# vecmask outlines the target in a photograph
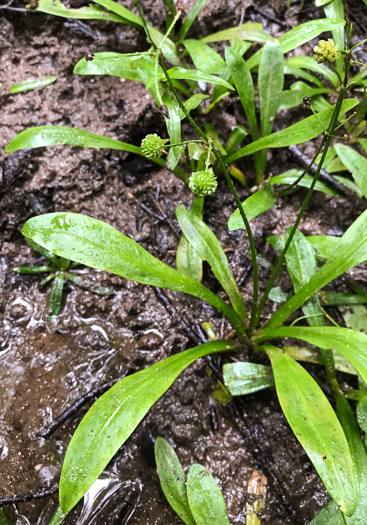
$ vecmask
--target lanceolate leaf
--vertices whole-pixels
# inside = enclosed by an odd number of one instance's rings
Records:
[[[184,40],[183,44],[188,52],[195,66],[195,68],[206,73],[213,74],[217,74],[226,67],[226,65],[222,57],[208,45],[199,40]]]
[[[9,88],[10,93],[14,94],[31,90],[35,89],[49,85],[54,82],[58,78],[55,76],[51,76],[38,79],[30,79],[20,83],[14,85]]]
[[[187,481],[187,495],[191,511],[197,525],[230,525],[223,496],[213,476],[202,466],[198,464],[194,464],[190,468]]]
[[[334,254],[314,276],[288,301],[278,310],[266,324],[266,328],[274,328],[280,325],[298,308],[310,297],[328,283],[351,268],[367,260],[367,211],[364,211],[348,229],[340,240],[336,247]]]
[[[56,276],[53,285],[49,298],[48,305],[49,309],[49,313],[48,320],[50,320],[58,315],[61,309],[62,301],[63,289],[65,280],[63,272]]]
[[[284,79],[284,63],[283,54],[276,39],[265,44],[259,66],[258,81],[260,108],[260,116],[262,135],[263,137],[269,135],[273,127],[274,120],[281,101],[281,94],[283,89]]]
[[[196,525],[191,513],[186,492],[186,476],[177,455],[171,445],[162,437],[158,437],[155,442],[155,457],[160,484],[168,502],[183,522],[187,525]]]
[[[265,329],[259,332],[254,338],[256,342],[259,342],[276,338],[289,337],[302,340],[326,350],[334,348],[345,358],[353,364],[367,383],[367,334],[345,328],[341,328],[332,326],[312,327],[294,327],[282,327],[274,329]]]
[[[339,81],[337,76],[329,67],[324,64],[320,64],[315,61],[312,57],[306,56],[296,56],[291,58],[286,61],[286,65],[293,67],[300,68],[305,68],[320,74],[326,77],[332,84],[335,88],[339,85]]]
[[[137,67],[137,63],[145,55],[129,56],[120,53],[108,52],[102,52],[100,53],[94,53],[94,60],[88,60],[84,57],[78,61],[74,68],[74,74],[85,75],[105,75],[116,76],[127,79],[139,81],[143,81],[140,71]]]
[[[225,314],[241,331],[242,323],[231,307],[204,286],[178,271],[168,266],[154,257],[135,242],[108,224],[84,215],[69,213],[52,213],[35,217],[27,221],[22,230],[23,234],[56,254],[73,261],[82,263],[94,268],[111,272],[140,283],[163,287],[197,296],[207,301]]]
[[[363,156],[353,149],[345,145],[339,143],[334,146],[337,154],[340,159],[345,167],[351,172],[354,179],[356,183],[362,192],[363,196],[367,199],[367,158]]]
[[[186,36],[189,30],[202,9],[207,4],[208,0],[197,0],[193,7],[192,8],[187,15],[182,25],[178,35],[178,41],[182,41]]]
[[[226,256],[218,240],[206,224],[199,218],[187,212],[183,206],[178,206],[176,210],[177,219],[184,234],[187,239],[192,245],[199,257],[209,263],[213,272],[227,293],[234,308],[241,318],[247,317],[245,307],[232,273]]]
[[[170,143],[175,144],[181,142],[181,127],[180,108],[176,100],[173,96],[166,96],[163,100],[168,109],[169,117],[165,117],[166,125],[167,129],[170,139]],[[169,148],[169,152],[167,158],[167,164],[170,169],[175,169],[181,157],[184,150],[184,146],[178,146]]]
[[[300,46],[316,37],[326,31],[331,31],[338,27],[344,26],[345,22],[343,19],[320,19],[307,22],[296,27],[283,35],[278,39],[282,52],[286,53]],[[261,49],[250,58],[248,62],[248,67],[251,69],[257,66],[260,62],[261,55],[263,50]]]
[[[245,200],[242,204],[245,212],[249,221],[271,208],[274,204],[274,190],[270,184],[265,184],[264,188],[256,192]],[[244,223],[240,214],[239,208],[229,217],[228,226],[229,230],[236,230],[244,227]]]
[[[187,69],[180,67],[174,67],[167,71],[171,79],[176,79],[180,80],[184,79],[191,80],[206,82],[220,85],[225,87],[228,89],[233,90],[233,87],[229,83],[217,76],[212,75],[196,70],[192,69]],[[164,78],[161,79],[164,80]]]
[[[304,172],[304,170],[298,169],[293,169],[286,172],[276,176],[270,178],[269,180],[270,184],[275,185],[277,184],[282,185],[291,185],[295,183]],[[324,183],[321,181],[317,181],[314,190],[321,191],[326,194],[333,196],[338,196],[337,192],[330,188]],[[296,187],[303,187],[308,188],[312,185],[313,177],[310,175],[306,175],[298,182]]]
[[[92,0],[96,3],[100,5],[118,15],[126,21],[125,23],[128,23],[132,25],[139,26],[143,28],[144,24],[142,20],[120,4],[112,0]]]
[[[177,249],[176,262],[178,270],[196,280],[201,282],[203,270],[203,263],[201,258],[195,251],[191,243],[182,235]],[[195,196],[190,209],[189,214],[197,217],[202,220],[203,212],[204,198]]]
[[[75,9],[66,7],[60,0],[39,0],[37,8],[37,11],[66,18],[87,19],[95,20],[96,19],[124,23],[130,23],[135,26],[141,26],[139,18],[139,23],[130,21],[127,19],[99,6],[91,5]]]
[[[233,350],[235,345],[227,341],[215,341],[191,349],[163,360],[152,366],[122,379],[98,399],[84,417],[76,430],[67,450],[60,479],[60,504],[64,512],[71,510],[86,492],[98,477],[117,451],[131,434],[152,406],[167,390],[182,371],[200,357],[217,352]]]
[[[278,132],[272,134],[266,137],[261,138],[239,150],[235,153],[225,159],[228,164],[244,156],[252,154],[265,148],[273,148],[286,147],[292,145],[299,144],[311,140],[323,132],[323,129],[315,116],[312,115]],[[318,117],[326,130],[332,117],[335,106],[333,106],[328,109],[322,111],[318,113]],[[355,99],[348,99],[343,102],[340,114],[343,114],[357,105],[358,101]]]
[[[207,36],[202,39],[202,41],[207,43],[212,42],[227,41],[246,41],[267,42],[273,38],[263,31],[263,27],[261,23],[250,22],[212,34]]]
[[[357,499],[357,491],[355,473],[353,462],[345,435],[333,409],[322,391],[310,374],[298,363],[277,348],[269,345],[266,349],[271,361],[278,398],[283,411],[295,435],[310,458],[331,496],[342,511],[347,515],[352,515],[356,507]]]
[[[316,257],[319,259],[324,259],[326,260],[333,256],[336,252],[336,247],[341,239],[340,237],[328,235],[315,235],[313,236],[308,236],[307,239],[310,244],[315,251]]]
[[[263,365],[247,362],[226,363],[223,367],[223,376],[225,385],[233,396],[245,395],[274,386],[274,379],[271,367]]]
[[[342,514],[337,506],[334,501],[330,501],[315,517],[308,525],[346,525]]]

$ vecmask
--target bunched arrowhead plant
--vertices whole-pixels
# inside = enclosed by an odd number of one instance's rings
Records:
[[[192,295],[205,301],[220,311],[233,327],[237,340],[215,340],[170,357],[121,380],[97,400],[80,423],[68,447],[61,474],[59,498],[60,506],[51,523],[55,525],[77,504],[153,405],[168,389],[182,371],[200,357],[221,352],[233,352],[246,345],[270,358],[268,366],[246,362],[226,363],[223,368],[224,382],[232,395],[243,395],[274,386],[285,417],[316,469],[333,501],[313,520],[314,524],[328,523],[330,514],[348,524],[367,516],[367,458],[357,423],[346,397],[362,401],[367,386],[367,335],[347,328],[326,325],[332,320],[326,310],[327,305],[367,302],[364,292],[335,294],[322,288],[353,267],[367,260],[367,211],[363,212],[340,238],[323,236],[305,237],[298,228],[314,189],[324,189],[318,180],[321,169],[338,157],[351,172],[359,191],[367,198],[366,183],[360,169],[363,156],[341,143],[336,131],[348,122],[344,115],[357,106],[358,100],[346,96],[356,85],[350,79],[351,53],[359,44],[351,45],[351,25],[347,23],[346,45],[344,49],[344,20],[334,15],[299,26],[276,40],[266,34],[258,24],[245,24],[198,40],[186,39],[187,32],[206,1],[199,0],[185,18],[178,34],[174,34],[176,22],[183,13],[169,10],[167,34],[163,35],[147,23],[137,0],[138,17],[112,0],[94,0],[99,5],[70,10],[57,1],[40,0],[38,10],[60,16],[109,19],[145,30],[150,49],[146,52],[129,54],[97,53],[78,62],[74,73],[83,75],[112,74],[144,83],[159,107],[166,106],[167,139],[154,134],[147,135],[140,147],[72,128],[53,126],[31,128],[22,132],[9,143],[7,151],[63,144],[121,150],[144,156],[176,173],[195,194],[190,211],[179,205],[175,213],[183,234],[177,252],[177,270],[158,260],[131,239],[105,222],[67,211],[42,215],[29,219],[22,229],[23,236],[55,256],[115,274],[134,281]],[[203,220],[204,198],[216,192],[219,178],[225,178],[237,207],[227,224],[230,230],[245,228],[248,237],[253,270],[253,293],[251,309],[244,302],[224,251],[214,234]],[[250,222],[275,204],[277,184],[288,185],[293,191],[304,185],[308,188],[294,225],[282,235],[268,238],[279,257],[260,298],[259,290],[258,255]],[[301,68],[311,66],[307,56],[302,63],[284,59],[285,54],[326,31],[331,31],[335,40],[320,41],[316,47],[311,69],[327,76],[337,90],[337,103],[321,106],[320,95],[331,93],[330,89],[308,87],[301,91],[312,114],[284,129],[273,132],[273,122],[284,101],[284,76],[297,74],[309,81],[313,76]],[[209,124],[202,129],[191,114],[208,96],[194,91],[203,81],[214,84],[206,114],[233,90],[237,92],[250,129],[237,125],[224,147],[213,126]],[[307,169],[290,177],[280,176],[265,181],[267,150],[299,144],[320,137],[314,159],[319,166],[312,177]],[[285,263],[295,293],[263,324],[262,313],[269,297],[274,297],[274,282]],[[242,172],[233,165],[234,161],[253,154],[259,189],[241,204],[233,179],[245,183]],[[185,494],[179,493],[190,512],[185,523],[205,523],[193,515],[198,511],[194,500],[200,502],[200,480],[203,467],[196,465]],[[309,361],[324,364],[329,388],[336,404],[336,412],[317,382],[298,361]],[[201,284],[203,261],[207,262],[227,295],[228,303]],[[337,380],[337,369],[359,376],[360,389],[351,394],[343,391]],[[314,345],[320,352],[286,345],[287,338]],[[208,44],[230,40],[223,57]],[[185,118],[191,124],[193,138],[184,138],[181,123]],[[301,308],[303,325],[289,325],[289,318]],[[261,48],[245,60],[244,56],[253,42],[261,42]],[[259,116],[256,112],[254,79],[257,71]],[[220,506],[221,523],[229,523],[224,506]],[[238,149],[245,136],[252,138],[248,144]],[[177,469],[177,460],[166,451]],[[189,57],[196,68],[186,65]],[[341,0],[333,0],[334,7],[341,4]],[[334,137],[340,142],[332,148]]]

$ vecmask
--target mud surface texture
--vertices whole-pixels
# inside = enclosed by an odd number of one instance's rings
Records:
[[[4,155],[4,147],[20,130],[37,125],[69,125],[139,145],[146,133],[164,133],[164,120],[143,85],[113,77],[81,77],[72,74],[73,66],[87,51],[133,52],[146,47],[144,35],[129,26],[99,21],[81,22],[25,11],[22,4],[12,4],[17,10],[0,10],[1,82],[1,172],[0,191],[1,273],[0,320],[2,324],[1,334],[0,499],[32,492],[55,492],[64,453],[78,422],[106,384],[206,340],[199,323],[210,319],[221,336],[226,336],[230,328],[213,309],[194,298],[129,282],[119,277],[83,268],[78,271],[94,285],[108,286],[113,295],[102,298],[68,283],[60,317],[51,322],[46,321],[48,288],[39,290],[40,276],[22,276],[11,273],[10,267],[40,263],[44,260],[29,247],[19,231],[27,219],[35,215],[55,211],[73,211],[109,222],[165,262],[175,267],[175,252],[180,235],[174,208],[181,204],[188,207],[193,197],[187,187],[168,170],[159,169],[147,160],[122,152],[64,147],[45,148]],[[232,524],[245,524],[249,479],[259,473],[267,489],[265,508],[260,512],[261,523],[276,525],[307,524],[329,498],[317,474],[284,419],[274,392],[267,391],[222,405],[212,396],[221,367],[221,358],[201,359],[187,370],[155,406],[109,465],[105,485],[120,483],[116,496],[110,498],[111,506],[98,520],[99,525],[118,523],[164,525],[179,523],[160,490],[153,457],[154,439],[160,435],[172,442],[185,467],[197,461],[209,468],[222,488]],[[324,16],[307,0],[302,11],[294,1],[288,15],[285,1],[210,0],[189,34],[195,38],[247,21],[259,21],[275,37],[307,20]],[[226,221],[234,209],[232,197],[222,180],[218,192],[206,202],[205,219],[222,242],[244,296],[249,299],[253,283],[247,257],[249,247],[244,230],[228,233]],[[305,234],[342,234],[361,211],[346,200],[315,194],[300,227]],[[255,240],[261,254],[273,261],[275,257],[265,238],[283,231],[292,224],[305,194],[301,192],[280,200],[270,212],[253,221]],[[56,503],[55,495],[3,507],[18,524],[45,524]],[[223,139],[227,137],[237,120],[245,123],[238,99],[231,95],[214,112]],[[22,94],[10,95],[7,90],[13,84],[29,78],[57,75],[54,85]],[[268,170],[275,175],[296,166],[291,155],[284,152],[269,152]],[[150,22],[164,31],[164,6],[162,1],[143,0],[142,4]],[[282,128],[304,115],[304,108],[282,113],[276,123]],[[49,436],[47,431],[60,414],[70,408],[79,408]],[[64,523],[93,523],[80,517],[81,503]],[[244,159],[239,164],[253,186],[252,161]],[[207,269],[203,280],[215,293],[222,293]],[[284,274],[281,283],[284,290],[292,289]],[[261,269],[261,279],[264,283],[269,270]],[[133,3],[127,0],[122,3],[134,11]],[[311,44],[303,47],[305,53],[311,53]],[[249,193],[238,187],[242,199]],[[246,348],[238,358],[247,359]],[[194,2],[183,2],[188,10]],[[365,281],[363,270],[357,277]]]

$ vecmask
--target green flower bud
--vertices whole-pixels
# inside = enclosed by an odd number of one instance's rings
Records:
[[[164,149],[165,144],[169,139],[163,139],[156,134],[149,134],[142,140],[141,147],[143,153],[147,158],[156,159],[162,156]]]
[[[314,47],[314,53],[313,58],[319,63],[327,61],[331,63],[335,61],[338,57],[338,48],[334,43],[333,39],[328,39],[327,41],[323,40],[319,41],[317,46]]]
[[[194,193],[200,197],[203,197],[207,195],[212,195],[215,191],[218,185],[215,174],[212,169],[204,170],[192,173],[192,174],[189,180],[189,187]]]

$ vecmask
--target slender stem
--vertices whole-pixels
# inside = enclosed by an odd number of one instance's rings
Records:
[[[212,148],[212,142],[210,139],[209,143],[207,157],[205,164],[205,169],[207,170],[209,169],[210,159]]]
[[[166,144],[165,147],[173,147],[190,144],[193,143],[200,143],[204,144],[203,140],[201,139],[197,139],[199,140],[193,140],[185,141],[177,143],[171,144]]]
[[[366,39],[362,41],[352,47],[349,51],[350,52],[354,51],[353,50],[366,42],[367,42],[367,39]]]
[[[343,84],[343,80],[339,72],[336,67],[332,66],[334,65],[330,63],[329,64],[331,68],[338,77],[340,84]]]
[[[159,49],[162,49],[166,41],[180,16],[181,16],[181,11],[179,10],[175,16],[172,22],[166,32],[166,33],[163,38],[159,45]]]

